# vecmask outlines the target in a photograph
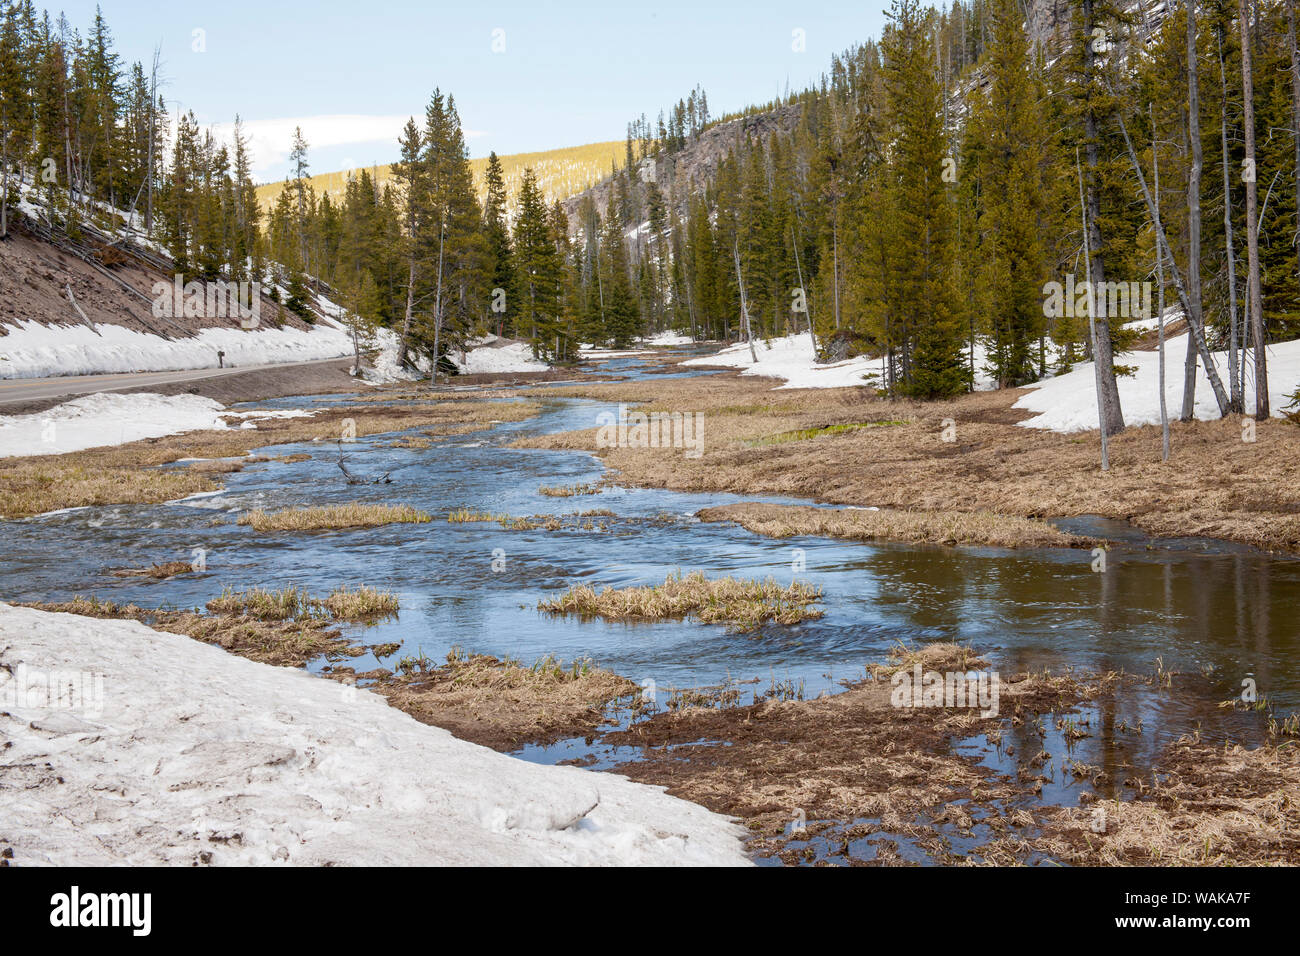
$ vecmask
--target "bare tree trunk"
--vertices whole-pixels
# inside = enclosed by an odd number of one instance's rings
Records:
[[[1165,306],[1165,288],[1163,264],[1164,260],[1160,244],[1156,243],[1158,295],[1157,303],[1158,317],[1158,337],[1159,371],[1158,381],[1160,414],[1162,433],[1162,461],[1168,461],[1170,454],[1170,428],[1167,407],[1166,384],[1166,361],[1164,316]],[[1158,212],[1160,201],[1158,144],[1155,137],[1155,126],[1153,105],[1149,104],[1149,111],[1151,115],[1152,135],[1153,181],[1156,205]],[[1189,345],[1192,340],[1189,334]]]
[[[748,342],[752,360],[756,365],[758,361],[752,335],[749,317],[737,241],[733,248],[735,265],[741,302],[743,331]]]
[[[1089,324],[1095,327],[1093,334],[1093,358],[1098,370],[1098,398],[1104,434],[1118,433],[1125,427],[1113,363],[1113,350],[1108,316],[1096,316],[1096,296],[1092,295]],[[1095,183],[1096,170],[1098,165],[1098,127],[1095,109],[1089,102],[1085,115],[1085,149],[1089,178],[1086,191],[1085,214],[1086,230],[1084,236],[1085,250],[1090,260],[1095,249],[1098,255],[1090,270],[1089,282],[1105,283],[1104,261],[1100,255],[1102,240],[1099,222],[1100,217],[1099,198]],[[1084,47],[1085,73],[1090,83],[1097,68],[1091,40],[1094,25],[1093,14],[1093,0],[1083,0],[1083,36],[1089,38]],[[1103,296],[1103,309],[1106,301]]]
[[[3,169],[2,183],[0,183],[0,239],[7,239],[8,219],[9,158],[8,149],[10,136],[6,111],[0,113],[0,139],[3,143],[3,147],[0,151],[0,165]]]
[[[1179,296],[1180,303],[1189,321],[1189,333],[1194,339],[1221,414],[1226,416],[1229,406],[1228,397],[1224,389],[1206,342],[1203,326],[1193,324],[1185,286],[1177,263],[1169,246],[1158,210],[1153,202],[1151,195],[1122,115],[1117,112],[1116,116],[1139,188],[1149,213],[1152,217],[1157,242],[1161,245]]]
[[[810,298],[803,281],[798,248],[798,237],[796,232],[792,230],[792,237],[794,241],[794,253],[800,290],[803,298],[808,318],[810,339],[812,347],[812,352],[814,363],[817,358],[817,343]]]
[[[443,255],[445,235],[445,219],[440,226],[439,254],[435,301],[435,317],[433,359],[431,375],[431,381],[436,383],[439,363],[440,334],[443,320],[442,311]]]
[[[1200,192],[1203,161],[1199,116],[1199,63],[1197,53],[1197,34],[1195,0],[1187,1],[1188,108],[1189,138],[1191,142],[1192,160],[1188,180],[1188,261],[1187,284],[1189,314],[1188,319],[1189,325],[1203,326],[1201,287],[1201,225]],[[1197,350],[1194,337],[1189,334],[1184,376],[1184,391],[1181,410],[1181,420],[1190,421],[1194,418]]]
[[[1255,370],[1256,420],[1264,421],[1270,415],[1258,240],[1259,224],[1257,216],[1257,181],[1253,96],[1253,70],[1246,1],[1239,0],[1240,26],[1242,41],[1243,96],[1246,162],[1251,174],[1246,181],[1246,208],[1249,276],[1248,289],[1251,332],[1255,355]]]
[[[1085,198],[1083,175],[1076,147],[1076,167],[1078,175],[1081,216],[1084,239],[1085,273],[1089,299],[1088,310],[1090,333],[1094,354],[1094,364],[1101,450],[1101,467],[1103,471],[1109,471],[1108,432],[1106,421],[1106,411],[1103,401],[1103,375],[1100,363],[1097,359],[1097,325],[1095,315],[1095,306],[1097,299],[1092,280],[1092,270],[1089,235],[1088,208]]]
[[[152,237],[154,209],[154,166],[157,108],[156,86],[160,55],[160,48],[156,47],[153,56],[151,75],[149,113],[149,128],[146,177],[147,183],[147,193],[145,219],[145,235]]]
[[[1239,337],[1235,258],[1233,234],[1231,188],[1227,126],[1227,102],[1228,94],[1225,65],[1222,50],[1222,37],[1217,37],[1221,81],[1221,142],[1224,197],[1224,222],[1229,292],[1229,316],[1230,320],[1228,366],[1231,412],[1240,413],[1244,408],[1241,376],[1239,370]]]
[[[398,366],[404,368],[407,364],[407,359],[414,307],[414,295],[416,271],[414,250],[408,256],[408,286],[402,332],[398,343],[397,356]]]
[[[841,322],[839,296],[838,238],[838,201],[837,199],[833,219],[833,288],[835,329],[839,330]]]

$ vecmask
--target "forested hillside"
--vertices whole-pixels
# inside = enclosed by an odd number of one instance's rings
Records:
[[[489,156],[477,185],[453,94],[439,90],[404,130],[390,180],[379,182],[363,169],[334,189],[313,186],[307,141],[293,142],[292,173],[264,214],[258,205],[244,136],[221,144],[184,113],[170,135],[150,67],[122,64],[102,16],[83,33],[22,1],[4,5],[0,36],[0,154],[4,169],[4,224],[27,196],[67,232],[89,218],[138,216],[140,231],[167,250],[185,276],[273,277],[298,309],[311,282],[327,285],[353,312],[399,333],[403,354],[433,356],[485,330],[529,339],[539,357],[566,360],[581,342],[624,343],[641,334],[676,329],[714,340],[774,336],[812,328],[825,357],[870,353],[884,357],[883,389],[922,398],[950,395],[972,387],[976,346],[1001,386],[1022,385],[1095,354],[1108,431],[1124,425],[1116,388],[1142,283],[1158,283],[1189,329],[1187,367],[1205,365],[1221,409],[1243,408],[1250,383],[1262,379],[1263,343],[1300,336],[1296,244],[1300,205],[1300,83],[1293,0],[1251,3],[1216,0],[1181,7],[1110,0],[959,0],[945,10],[894,0],[884,34],[847,47],[812,89],[716,118],[699,87],[658,115],[629,123],[620,169],[594,188],[560,203],[533,168],[520,171],[516,190],[502,161]],[[1215,373],[1209,352],[1228,350],[1227,374]],[[1089,321],[1087,281],[1101,290]]]

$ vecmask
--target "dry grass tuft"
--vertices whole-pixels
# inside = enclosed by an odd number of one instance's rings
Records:
[[[386,590],[382,591],[364,586],[352,591],[346,585],[337,589],[318,604],[336,620],[356,622],[365,621],[369,622],[397,615],[399,608],[399,602],[397,596]]]
[[[592,495],[601,493],[601,487],[595,483],[583,483],[561,486],[541,486],[538,490],[539,494],[549,497],[569,497],[585,495]]]
[[[447,522],[454,523],[492,522],[502,520],[505,516],[499,514],[466,508],[459,508],[448,513]]]
[[[178,575],[191,573],[196,571],[191,561],[173,561],[160,564],[156,563],[146,568],[136,569],[119,569],[111,572],[115,577],[142,577],[154,580],[166,580]]]
[[[586,585],[575,586],[555,599],[538,602],[539,609],[556,614],[578,614],[585,617],[597,616],[613,620],[650,620],[691,617],[703,623],[726,623],[738,630],[751,630],[769,621],[785,625],[822,617],[825,611],[810,606],[821,599],[821,588],[796,582],[785,586],[770,578],[764,581],[740,580],[729,576],[711,580],[699,571],[688,575],[670,574],[663,585],[596,590]]]
[[[228,588],[217,598],[205,605],[212,614],[241,616],[263,621],[307,620],[324,616],[343,621],[370,621],[396,615],[399,609],[398,598],[390,592],[361,586],[354,591],[344,584],[323,599],[312,598],[306,590],[291,586],[282,590],[251,589],[240,593]]]
[[[324,617],[299,615],[289,619],[262,619],[237,613],[201,614],[193,611],[147,610],[134,605],[122,605],[89,597],[79,596],[70,601],[61,603],[37,603],[25,605],[48,611],[76,614],[92,617],[138,620],[157,630],[179,634],[221,647],[228,651],[253,660],[278,666],[302,666],[319,657],[356,656],[364,653],[364,648],[353,648]]]
[[[291,509],[270,513],[258,509],[239,516],[238,524],[247,525],[260,532],[287,531],[305,531],[373,527],[396,523],[426,523],[432,521],[432,516],[407,506],[382,505],[354,502],[348,504]]]

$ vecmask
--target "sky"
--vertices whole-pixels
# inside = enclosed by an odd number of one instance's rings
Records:
[[[122,60],[150,62],[155,45],[162,48],[161,92],[172,109],[192,110],[200,122],[224,134],[238,113],[253,141],[256,177],[264,182],[285,177],[290,137],[299,124],[308,140],[313,173],[391,162],[397,155],[396,138],[408,115],[421,116],[435,86],[454,95],[472,156],[529,152],[624,138],[628,121],[644,112],[653,125],[659,113],[701,84],[715,116],[816,83],[836,52],[880,34],[888,0],[821,0],[807,5],[778,0],[661,0],[635,5],[621,0],[506,3],[374,0],[171,2],[99,0]],[[95,0],[65,0],[49,10],[65,12],[72,26],[86,32],[94,16]]]

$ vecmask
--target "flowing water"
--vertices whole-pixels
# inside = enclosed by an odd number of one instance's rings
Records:
[[[1262,715],[1216,706],[1237,695],[1248,677],[1283,712],[1300,707],[1300,562],[1210,540],[1151,541],[1121,523],[1077,520],[1061,524],[1116,540],[1101,573],[1088,550],[922,547],[809,538],[767,539],[729,525],[700,523],[693,512],[746,497],[611,488],[599,494],[565,498],[542,497],[538,487],[597,481],[604,469],[590,454],[506,448],[520,436],[589,427],[615,406],[595,401],[546,399],[537,418],[434,441],[427,449],[391,448],[392,435],[362,439],[348,449],[349,467],[371,473],[392,472],[392,485],[346,486],[332,445],[294,444],[259,450],[261,454],[311,453],[309,462],[256,464],[223,477],[225,491],[163,505],[88,508],[4,524],[0,595],[11,601],[57,601],[81,594],[149,606],[200,607],[224,589],[297,585],[321,596],[336,586],[364,584],[394,590],[402,602],[398,619],[349,633],[368,644],[401,643],[397,658],[348,660],[360,672],[422,653],[438,661],[453,647],[531,662],[546,655],[590,661],[660,691],[738,680],[785,686],[808,697],[835,692],[898,644],[952,641],[972,645],[1003,675],[1045,667],[1151,674],[1157,664],[1181,674],[1170,689],[1141,691],[1093,717],[1094,736],[1079,744],[1078,758],[1103,767],[1148,767],[1169,740],[1198,728],[1209,737],[1260,738]],[[611,587],[659,582],[674,569],[813,582],[824,589],[825,618],[792,627],[769,626],[744,635],[687,621],[618,624],[544,615],[536,602],[577,583]],[[437,515],[433,523],[344,531],[258,534],[235,523],[241,511],[355,500],[407,504]],[[447,523],[445,513],[460,507],[517,515],[568,514],[604,507],[617,516],[593,519],[606,530],[512,531],[493,523]],[[107,573],[188,556],[203,548],[208,571],[155,584]],[[577,757],[604,766],[635,756],[578,740],[520,751],[527,760],[555,761]],[[601,368],[628,378],[646,373],[635,358],[614,358]],[[258,404],[308,408],[346,399],[319,395]],[[1072,803],[1074,797],[1065,783],[1044,790],[1049,802]],[[1012,770],[998,751],[972,743],[992,765]]]

